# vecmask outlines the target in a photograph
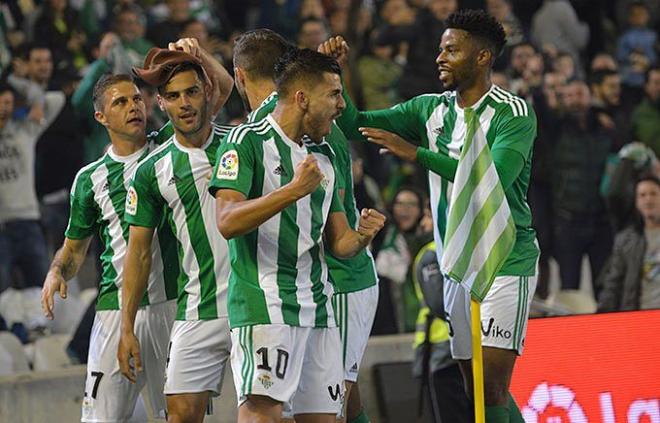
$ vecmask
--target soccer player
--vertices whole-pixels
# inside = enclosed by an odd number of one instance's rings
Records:
[[[342,413],[348,422],[369,422],[361,405],[358,388],[352,389],[357,380],[361,360],[367,345],[378,302],[378,281],[373,260],[367,248],[349,259],[337,259],[330,251],[326,255],[330,281],[334,287],[332,302],[339,327],[342,344],[342,354],[346,392],[344,406],[349,408]],[[234,50],[235,82],[237,89],[244,101],[252,109],[247,122],[255,122],[264,118],[275,109],[278,99],[274,79],[274,66],[280,56],[291,48],[281,36],[267,29],[262,29],[244,33],[235,41]],[[338,192],[351,227],[356,229],[359,217],[353,193],[352,164],[347,139],[337,125],[333,123],[330,133],[324,138],[334,152],[334,165],[337,170]]]
[[[341,407],[343,378],[340,337],[330,302],[332,290],[324,257],[325,244],[339,258],[353,257],[367,246],[384,224],[385,217],[373,209],[362,209],[357,232],[349,226],[338,192],[338,172],[333,164],[334,153],[323,137],[330,132],[332,122],[345,107],[341,95],[340,68],[334,59],[310,50],[291,50],[282,57],[275,68],[275,85],[279,98],[273,112],[264,119],[232,129],[218,154],[218,161],[210,189],[217,199],[217,220],[219,231],[230,241],[231,267],[229,310],[232,333],[232,366],[239,402],[239,422],[279,422],[284,401],[289,403],[297,423],[334,421]]]
[[[160,107],[166,112],[175,134],[160,147],[152,152],[138,167],[130,187],[126,203],[126,218],[131,228],[124,277],[124,306],[122,310],[121,340],[118,355],[122,373],[133,381],[142,369],[140,344],[134,333],[135,312],[150,266],[150,241],[159,222],[164,221],[173,233],[178,255],[174,260],[180,265],[176,317],[171,333],[164,392],[167,398],[168,422],[201,422],[209,402],[209,394],[219,394],[225,365],[231,351],[226,306],[226,296],[229,267],[226,241],[220,237],[215,226],[215,206],[213,197],[208,194],[207,185],[215,160],[215,154],[226,131],[211,124],[213,89],[200,59],[183,51],[152,49],[146,58],[143,69],[134,69],[137,75],[150,85],[157,87]]]
[[[450,193],[466,131],[465,111],[474,111],[490,147],[497,172],[505,193],[516,227],[516,239],[514,247],[481,305],[485,384],[486,420],[492,422],[521,422],[522,418],[508,390],[516,357],[522,353],[529,308],[536,285],[536,265],[539,253],[526,196],[530,176],[532,147],[536,132],[536,119],[533,109],[522,99],[492,84],[490,78],[493,63],[507,40],[503,28],[493,17],[482,11],[462,10],[451,15],[447,20],[447,28],[442,36],[436,61],[440,80],[449,91],[442,94],[421,95],[387,110],[359,113],[348,103],[339,125],[351,136],[361,135],[405,160],[419,164],[428,170],[438,258],[441,259]],[[447,316],[454,333],[450,341],[453,357],[460,360],[469,396],[472,392],[469,292],[457,283],[444,283]],[[343,42],[335,39],[323,47],[334,54],[341,54]],[[359,126],[361,134],[350,130]]]
[[[165,399],[163,392],[166,351],[175,310],[176,284],[178,264],[170,229],[157,221],[158,235],[148,239],[148,253],[153,265],[146,275],[148,288],[146,294],[138,298],[139,311],[135,320],[135,331],[143,346],[142,354],[145,360],[145,372],[132,383],[122,376],[116,358],[120,329],[120,309],[124,304],[121,288],[128,237],[128,225],[125,221],[127,188],[139,161],[148,155],[153,146],[145,134],[146,110],[141,94],[130,75],[105,75],[94,85],[93,98],[96,120],[106,127],[112,143],[106,154],[77,173],[71,192],[71,212],[63,246],[55,255],[43,287],[42,306],[48,317],[53,318],[54,295],[58,291],[61,298],[66,298],[68,280],[76,275],[85,257],[93,234],[98,232],[104,245],[101,260],[103,269],[90,341],[82,416],[82,422],[123,422],[132,417],[140,390],[146,385],[155,415],[162,418],[165,414]]]

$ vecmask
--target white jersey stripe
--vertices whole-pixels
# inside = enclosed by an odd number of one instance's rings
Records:
[[[171,158],[171,154],[167,154],[155,163],[155,172],[159,190],[164,199],[169,199],[168,204],[172,211],[173,217],[173,221],[176,227],[176,234],[182,246],[183,256],[181,259],[181,271],[186,272],[189,280],[184,289],[188,294],[188,301],[186,305],[185,320],[198,320],[198,308],[201,296],[201,286],[199,280],[199,274],[200,270],[198,264],[197,259],[191,246],[191,240],[186,223],[186,214],[178,195],[174,184],[169,185],[169,181],[173,178],[174,174],[173,165]]]

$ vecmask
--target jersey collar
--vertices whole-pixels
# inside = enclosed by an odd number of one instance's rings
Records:
[[[112,145],[108,148],[107,153],[108,155],[113,161],[123,163],[128,163],[133,161],[141,157],[143,153],[147,150],[149,143],[147,142],[144,146],[135,152],[129,155],[125,156],[118,155],[114,150]]]
[[[483,95],[474,105],[470,106],[472,110],[477,110],[485,100],[491,93],[495,88],[497,86],[491,82],[491,86],[487,92],[483,94]],[[455,94],[454,92],[454,106],[456,111],[458,115],[463,115],[464,113],[464,108],[462,108],[458,105],[456,92]]]

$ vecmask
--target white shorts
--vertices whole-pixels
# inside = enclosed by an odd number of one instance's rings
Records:
[[[231,349],[231,341],[230,337],[228,319],[224,317],[211,320],[183,321],[175,321],[172,330],[168,355],[165,388],[165,395],[176,394],[210,392],[216,396],[220,394],[226,365]]]
[[[497,276],[481,305],[482,346],[516,351],[518,355],[522,354],[530,306],[536,288],[537,276]],[[450,327],[450,344],[453,359],[467,360],[472,358],[470,299],[470,293],[462,285],[449,281],[444,282],[444,297],[446,317]]]
[[[378,303],[379,289],[377,285],[358,291],[347,293],[334,293],[332,302],[340,333],[342,345],[342,356],[344,368],[344,379],[353,383],[357,381],[361,361],[367,346]]]
[[[81,421],[86,422],[125,422],[131,418],[140,392],[145,385],[149,391],[149,397],[155,417],[165,418],[166,402],[163,394],[164,376],[169,335],[176,312],[176,301],[170,301],[146,306],[138,309],[135,321],[135,334],[140,344],[140,353],[144,371],[138,374],[136,384],[132,383],[121,374],[117,357],[120,335],[121,310],[97,311],[94,321],[91,334]]]
[[[341,363],[339,328],[320,328],[296,327],[280,324],[247,326],[232,329],[232,369],[239,407],[251,395],[262,395],[287,404],[292,414],[316,413],[336,414],[342,409],[344,390],[343,373]]]

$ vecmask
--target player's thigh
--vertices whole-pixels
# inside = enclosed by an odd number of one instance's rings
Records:
[[[282,324],[269,324],[247,326],[235,328],[231,330],[232,344],[231,364],[239,408],[250,396],[270,398],[276,402],[285,403],[291,399],[296,391],[300,381],[306,347],[311,328],[294,327]]]
[[[85,422],[105,421],[104,422],[124,421],[130,418],[133,412],[139,393],[145,382],[144,374],[139,374],[137,383],[133,384],[121,374],[116,356],[118,348],[121,316],[119,310],[97,311],[91,333],[81,420]],[[138,315],[136,322],[141,319]]]
[[[149,397],[154,416],[158,418],[165,418],[167,408],[164,392],[167,359],[170,335],[176,311],[176,301],[168,301],[147,306],[140,310],[139,313],[144,313],[144,318],[135,323],[135,332],[140,344],[140,350]]]
[[[481,316],[482,346],[497,348],[504,350],[513,350],[517,355],[522,354],[526,332],[530,306],[532,301],[536,286],[536,276],[501,276],[496,278],[492,286],[481,305]]]
[[[184,394],[191,394],[209,392],[215,395],[220,395],[222,380],[231,349],[228,321],[225,317],[210,320],[188,321],[175,321],[171,333],[166,375],[165,390],[165,395]]]
[[[185,422],[187,423],[196,422],[203,423],[205,412],[208,406],[210,394],[209,392],[200,392],[198,393],[176,394],[167,395],[168,423],[180,423]]]
[[[341,411],[344,398],[344,381],[341,363],[341,346],[338,328],[313,328],[306,346],[302,372],[297,390],[291,402],[292,411],[298,422],[298,415],[309,414],[328,414],[335,415]]]
[[[273,399],[269,397],[258,395],[248,395],[240,406],[238,412],[238,423],[251,422],[255,421],[273,423],[277,423],[281,421],[282,411],[282,402]]]
[[[342,343],[342,358],[344,366],[344,379],[350,382],[356,382],[358,377],[360,365],[365,352],[373,323],[378,303],[378,285],[359,291],[348,293],[335,294],[333,301]]]

